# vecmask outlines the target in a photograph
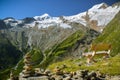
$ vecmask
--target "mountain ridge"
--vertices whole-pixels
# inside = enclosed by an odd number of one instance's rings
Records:
[[[25,24],[23,27],[28,27],[26,28],[33,27],[34,27],[37,22],[39,25],[38,27],[39,29],[44,28],[48,28],[49,26],[53,26],[63,24],[65,22],[74,22],[79,23],[85,26],[87,26],[89,24],[91,28],[92,28],[98,31],[102,31],[102,30],[114,17],[118,12],[120,10],[120,6],[119,5],[109,6],[105,3],[99,3],[101,4],[97,4],[92,7],[86,11],[75,15],[69,16],[53,17],[52,17],[48,14],[46,13],[40,16],[36,16],[32,18],[34,19],[33,22],[31,18],[31,21],[31,22]],[[17,20],[11,18],[10,20],[9,17],[6,21],[6,18],[4,21],[6,24],[11,21],[14,21],[14,23],[9,24],[12,26],[17,26],[19,24],[25,23],[21,20]],[[28,19],[29,21],[30,19],[30,18]],[[69,28],[71,27],[66,27]],[[69,25],[68,23],[67,25]],[[15,22],[16,21],[16,24]]]

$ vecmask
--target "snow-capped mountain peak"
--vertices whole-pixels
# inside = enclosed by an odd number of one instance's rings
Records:
[[[46,13],[41,16],[42,17],[50,17],[49,14]]]
[[[68,24],[72,22],[73,22],[81,24],[88,27],[88,26],[96,30],[101,31],[101,27],[103,29],[115,16],[120,10],[120,6],[119,5],[109,6],[105,3],[100,3],[102,4],[97,4],[92,7],[86,11],[75,15],[70,16],[56,17],[52,17],[48,14],[46,13],[40,16],[36,16],[32,18],[36,19],[29,23],[24,23],[24,21],[20,20],[11,21],[11,19],[5,19],[4,22],[9,23],[10,21],[10,25],[20,25],[18,24],[22,25],[20,24],[24,25],[23,24],[25,25],[21,27],[28,27],[26,28],[33,27],[34,27],[36,22],[38,23],[37,27],[40,29],[42,28],[46,28],[50,26],[57,26],[65,28],[70,28],[72,27]]]
[[[70,16],[66,16],[65,19],[71,21],[71,22],[75,22],[83,24],[84,26],[88,26],[93,28],[94,29],[98,31],[101,31],[101,27],[103,29],[115,16],[120,10],[120,6],[116,5],[113,7],[114,6],[109,6],[105,3],[100,3],[102,4],[97,4],[92,7],[93,8],[88,9],[88,11],[84,12],[81,13],[76,15]]]
[[[91,9],[88,10],[91,11],[95,11],[101,9],[105,9],[109,6],[105,3],[100,3],[102,4],[98,4],[94,5]]]
[[[40,16],[35,16],[34,19],[39,20],[43,20],[51,18],[52,17],[48,14],[46,13]]]
[[[96,20],[97,22],[97,26],[104,26],[108,24],[114,17],[119,11],[120,10],[120,6],[116,6],[112,7],[113,6],[108,6],[104,3],[100,4],[94,6],[90,9],[88,11],[89,16],[91,21]],[[104,7],[104,9],[102,8],[100,7]]]

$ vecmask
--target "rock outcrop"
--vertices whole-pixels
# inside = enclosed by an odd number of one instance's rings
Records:
[[[87,70],[78,70],[80,71],[72,72],[67,72],[60,74],[56,74],[56,71],[54,75],[54,73],[50,73],[47,75],[33,76],[25,78],[19,78],[19,80],[103,80],[107,79],[106,76],[106,75],[96,73],[98,72],[91,71],[91,72]]]

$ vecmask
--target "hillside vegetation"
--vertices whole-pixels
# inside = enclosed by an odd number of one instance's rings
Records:
[[[19,60],[22,54],[19,50],[15,47],[5,38],[3,34],[0,33],[0,70],[10,67],[12,67],[12,65],[15,65]]]
[[[21,52],[8,41],[7,38],[4,37],[6,36],[1,33],[0,34],[0,75],[3,75],[3,76],[0,76],[0,80],[2,80],[4,76],[9,75],[10,71],[11,68],[15,66],[13,65],[16,65],[20,59],[22,55],[22,52]],[[2,74],[6,74],[4,75]]]
[[[35,69],[36,67],[39,68],[39,67],[44,69],[48,68],[46,67],[55,62],[57,62],[63,60],[68,57],[68,58],[73,57],[71,56],[75,54],[76,53],[72,53],[70,52],[74,51],[79,48],[80,44],[84,46],[85,46],[85,42],[88,42],[86,41],[88,37],[87,37],[88,35],[90,39],[88,41],[89,45],[92,40],[92,37],[94,37],[98,35],[98,33],[93,30],[91,30],[88,32],[87,32],[84,30],[79,30],[77,31],[67,38],[59,43],[54,45],[54,46],[46,50],[44,53],[38,49],[33,49],[28,53],[30,54],[32,59],[32,63],[34,63],[33,66]],[[21,59],[17,65],[16,69],[14,70],[14,74],[16,75],[20,75],[18,74],[23,70],[24,62],[23,64],[23,59]]]
[[[112,48],[111,49],[111,57],[108,59],[104,60],[101,58],[96,57],[97,62],[92,64],[93,65],[86,65],[86,60],[85,58],[77,59],[66,59],[66,60],[55,63],[52,64],[48,66],[48,69],[52,70],[57,66],[62,67],[64,65],[67,67],[62,69],[69,72],[73,71],[82,70],[86,69],[92,71],[92,70],[97,71],[99,70],[101,73],[110,75],[114,76],[115,75],[120,75],[120,53],[119,55],[120,51],[120,11],[115,17],[106,27],[101,35],[94,40],[93,40],[92,44],[105,43],[111,44]]]
[[[113,57],[105,60],[101,59],[95,59],[99,62],[94,63],[91,65],[87,65],[86,63],[86,59],[85,58],[77,59],[72,60],[74,59],[69,59],[55,63],[52,64],[48,66],[48,69],[52,71],[54,71],[55,67],[58,66],[61,68],[62,68],[63,71],[69,72],[73,72],[79,70],[84,70],[95,71],[99,71],[104,74],[107,74],[112,76],[116,75],[120,75],[120,68],[119,70],[120,66],[120,55],[117,55]],[[62,67],[65,66],[64,68]]]
[[[120,11],[115,17],[105,28],[102,34],[98,37],[96,37],[98,38],[94,40],[93,43],[103,43],[101,42],[105,43],[108,43],[112,45],[111,52],[111,56],[114,56],[118,54],[119,52],[120,54]]]
[[[49,52],[48,49],[45,54],[46,54],[46,58],[44,58],[44,59],[40,65],[43,69],[44,68],[48,66],[52,61],[53,63],[53,59],[54,61],[63,57],[64,54],[64,56],[67,55],[68,51],[69,53],[72,48],[76,43],[76,42],[84,37],[84,35],[83,31],[79,30],[73,34],[66,39],[60,43],[55,45],[50,49],[49,48]]]
[[[46,55],[42,62],[41,62],[39,66],[40,66],[40,67],[45,69],[48,65],[54,62],[60,61],[65,59],[68,58],[75,58],[81,56],[81,53],[79,54],[80,51],[79,50],[79,48],[82,52],[82,48],[90,44],[95,37],[99,35],[100,34],[93,30],[89,30],[85,29],[87,30],[81,30],[81,29],[77,31],[67,38],[59,43],[55,45],[49,49],[46,50],[44,54]],[[78,52],[74,52],[77,51],[78,51]],[[80,47],[81,46],[83,47]],[[75,56],[76,55],[78,56]]]
[[[51,62],[54,62],[52,61],[64,54],[68,52],[76,42],[78,40],[82,37],[83,34],[81,34],[82,32],[81,31],[77,31],[77,32],[73,34],[74,36],[75,37],[72,36],[72,38],[70,37],[63,41],[62,43],[54,45],[51,49],[46,50],[45,53],[43,53],[39,50],[38,49],[34,49],[29,52],[30,55],[31,53],[31,57],[34,64],[33,66],[36,67],[46,68]],[[23,58],[18,64],[18,66],[15,72],[16,72],[16,74],[20,73],[22,71],[24,63],[23,62]],[[80,37],[77,36],[82,36]]]

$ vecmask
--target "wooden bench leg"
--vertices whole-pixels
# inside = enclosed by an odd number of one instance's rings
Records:
[[[87,64],[90,64],[91,61],[90,58],[87,58]]]
[[[91,57],[87,58],[87,64],[89,64],[93,62],[97,62],[92,58],[94,57]]]

